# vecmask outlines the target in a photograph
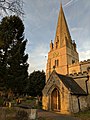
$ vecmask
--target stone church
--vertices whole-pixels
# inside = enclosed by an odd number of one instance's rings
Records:
[[[59,14],[55,38],[54,43],[51,40],[50,45],[50,50],[48,53],[48,57],[46,71],[46,84],[42,92],[43,93],[42,102],[43,109],[46,110],[54,111],[66,114],[75,113],[85,110],[89,108],[90,108],[90,61],[89,59],[84,61],[79,62],[79,54],[78,54],[75,41],[73,41],[70,34],[65,16],[63,10],[62,6],[61,4]]]

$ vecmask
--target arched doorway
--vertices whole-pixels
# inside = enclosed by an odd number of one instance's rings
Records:
[[[60,111],[60,94],[58,89],[56,88],[52,91],[51,96],[51,109],[55,111]]]

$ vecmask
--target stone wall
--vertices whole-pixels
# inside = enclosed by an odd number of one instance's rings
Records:
[[[72,74],[80,72],[80,67],[79,63],[73,63],[75,64],[68,65],[68,68],[69,74]]]
[[[82,73],[86,71],[87,71],[88,67],[90,67],[90,59],[89,59],[87,60],[86,60],[79,62],[69,65],[68,64],[68,68],[69,74],[72,74],[80,72]]]
[[[70,113],[69,104],[69,93],[70,95],[69,91],[61,81],[60,86],[60,92],[61,104],[61,108],[60,112],[64,114],[69,114]]]
[[[87,97],[87,105],[90,110],[90,93]]]
[[[83,72],[81,72],[68,75],[73,78],[82,89],[87,93],[87,92],[86,83],[88,87],[88,91],[90,88],[90,86],[88,86],[89,81],[88,83],[87,79],[88,81],[88,72],[86,71],[82,73]]]
[[[90,100],[90,99],[87,100],[87,96],[81,96],[71,95],[70,98],[71,99],[70,102],[71,100],[70,105],[71,113],[78,113],[76,112],[87,110],[89,108],[88,103],[89,101],[88,100]]]
[[[70,109],[71,113],[75,113],[79,112],[78,100],[76,95],[70,95]]]
[[[90,67],[90,59],[82,61],[80,63],[81,68],[81,72],[87,71],[87,68]]]
[[[87,96],[81,96],[79,97],[80,105],[80,110],[82,111],[87,110],[89,106],[88,105]]]
[[[48,101],[49,103],[48,98],[48,96],[43,95],[42,100],[42,109],[47,110],[48,110],[49,105]]]

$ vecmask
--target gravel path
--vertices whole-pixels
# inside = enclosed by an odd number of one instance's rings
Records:
[[[64,115],[52,112],[45,111],[41,110],[38,110],[38,117],[49,118],[51,118],[51,120],[81,120],[75,117],[73,117],[69,115]]]

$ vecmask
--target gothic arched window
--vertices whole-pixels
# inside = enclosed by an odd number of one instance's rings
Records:
[[[55,60],[55,67],[59,66],[59,60]]]

